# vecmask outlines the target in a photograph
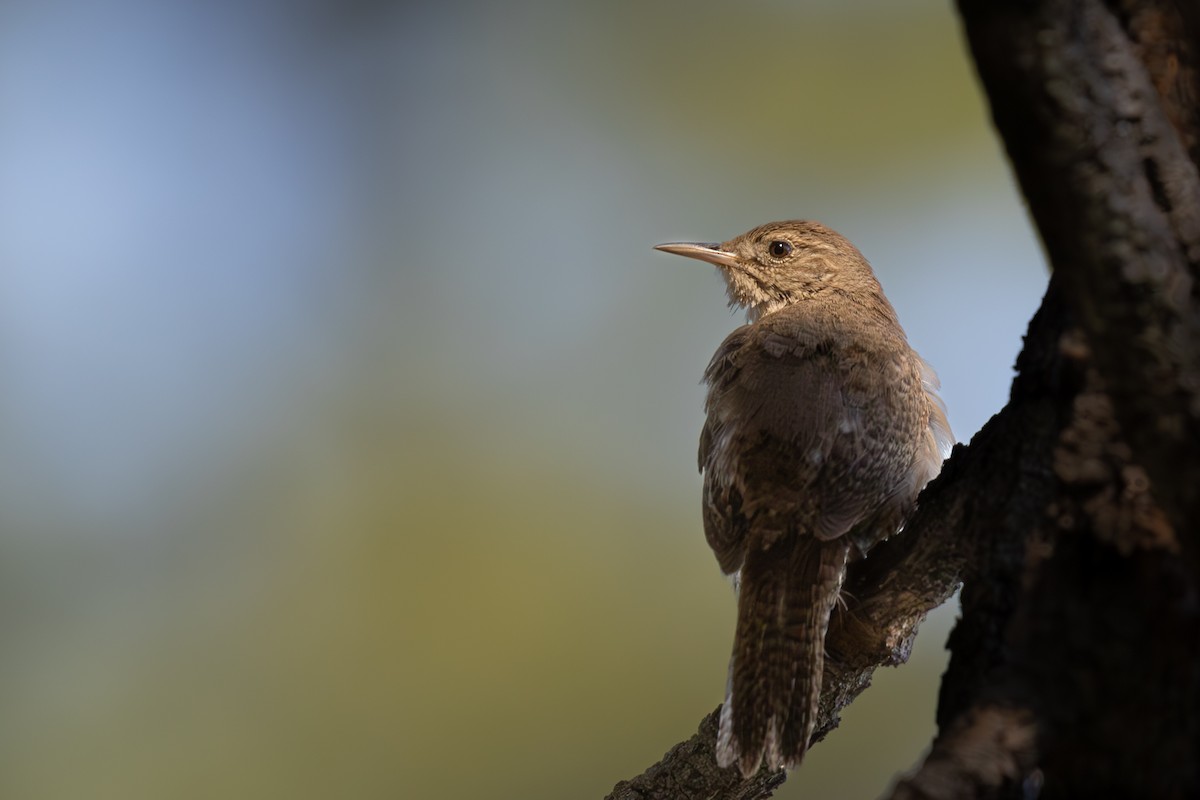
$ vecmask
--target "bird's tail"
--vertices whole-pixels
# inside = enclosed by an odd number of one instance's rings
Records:
[[[736,763],[745,777],[754,774],[763,760],[770,769],[797,767],[805,754],[815,723],[824,663],[824,638],[844,574],[849,544],[843,540],[821,541],[812,536],[784,536],[766,549],[751,548],[741,569],[737,627],[725,702],[721,712],[716,758],[723,768]]]

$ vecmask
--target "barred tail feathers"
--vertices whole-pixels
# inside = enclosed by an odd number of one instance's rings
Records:
[[[721,712],[716,757],[722,768],[736,763],[745,777],[754,774],[764,760],[770,769],[797,767],[805,753],[815,724],[824,660],[824,638],[844,573],[849,544],[841,540],[823,542],[812,537],[787,536],[767,548],[750,551],[741,570],[737,626],[724,707]]]

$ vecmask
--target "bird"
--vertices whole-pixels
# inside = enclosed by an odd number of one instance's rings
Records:
[[[765,224],[723,243],[671,242],[655,249],[714,264],[725,280],[730,307],[745,309],[747,322],[725,337],[703,373],[707,391],[699,450],[704,534],[722,571],[732,577],[737,596],[737,622],[715,753],[717,763],[752,777],[764,763],[771,770],[796,768],[804,757],[815,727],[825,659],[825,635],[849,565],[903,526],[925,484],[935,476],[954,441],[934,370],[913,350],[867,259],[846,238],[817,221],[792,220]]]

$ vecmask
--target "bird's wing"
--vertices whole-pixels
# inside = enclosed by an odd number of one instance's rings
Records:
[[[782,335],[746,326],[733,332],[717,351],[704,375],[709,387],[706,422],[701,437],[699,458],[704,477],[704,525],[707,539],[724,571],[731,572],[740,567],[751,522],[762,512],[774,513],[779,521],[801,522],[817,538],[832,538],[848,531],[870,505],[870,498],[855,496],[853,492],[826,492],[822,476],[835,448],[851,446],[861,433],[857,410],[847,405],[841,373],[835,363],[832,343],[818,336]],[[761,517],[755,524],[769,540],[785,531],[766,531]]]
[[[701,432],[698,457],[699,467],[704,476],[702,500],[703,523],[707,542],[713,550],[720,567],[725,574],[735,573],[741,568],[744,555],[744,542],[748,521],[742,510],[741,491],[722,474],[714,460],[722,455],[730,443],[727,438],[732,432],[712,411],[715,399],[723,396],[736,381],[740,372],[742,359],[738,354],[750,333],[750,326],[744,326],[732,332],[719,347],[705,371],[704,379],[710,388],[706,405],[706,420]]]

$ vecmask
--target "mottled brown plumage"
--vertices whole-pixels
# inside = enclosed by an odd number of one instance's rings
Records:
[[[793,221],[764,225],[722,244],[665,244],[659,249],[717,264],[726,281],[731,304],[745,308],[750,322],[730,333],[705,371],[707,418],[700,438],[699,463],[704,476],[703,513],[705,534],[723,572],[734,575],[739,588],[738,619],[717,749],[718,761],[751,776],[764,761],[771,769],[796,766],[805,754],[814,726],[824,661],[824,637],[849,562],[900,528],[925,483],[936,474],[952,439],[933,372],[910,346],[866,259],[845,238],[817,222]]]

